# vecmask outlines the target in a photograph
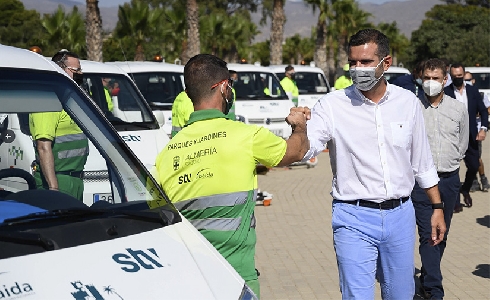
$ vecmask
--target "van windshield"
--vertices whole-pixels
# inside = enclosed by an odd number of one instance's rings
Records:
[[[121,74],[84,73],[84,88],[104,113],[113,126],[119,131],[155,129],[159,127],[150,109],[145,101],[134,85],[128,77]]]
[[[237,72],[238,80],[234,82],[233,87],[237,101],[244,100],[261,100],[265,99],[284,100],[290,100],[282,88],[279,81],[272,73],[252,72]]]
[[[295,80],[300,94],[324,94],[329,92],[327,83],[324,76],[320,73],[306,72],[301,72],[295,71]],[[285,72],[275,74],[279,77],[281,81],[285,76]]]
[[[475,83],[474,86],[480,90],[483,89],[490,89],[490,73],[472,73],[473,79],[475,79]]]
[[[184,90],[182,82],[183,74],[174,72],[151,72],[146,73],[133,73],[130,75],[134,80],[137,86],[150,106],[154,110],[171,110],[173,102],[177,95]]]

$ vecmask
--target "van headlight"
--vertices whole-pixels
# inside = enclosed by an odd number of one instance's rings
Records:
[[[240,294],[239,300],[258,300],[258,298],[250,288],[245,284],[242,290],[241,295]]]

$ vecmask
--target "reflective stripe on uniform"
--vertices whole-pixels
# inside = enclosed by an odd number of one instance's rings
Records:
[[[87,139],[86,135],[83,133],[79,133],[77,134],[70,134],[56,137],[54,142],[57,143],[62,143],[66,142],[77,141]]]
[[[250,226],[251,228],[255,228],[256,226],[256,219],[254,213],[252,213],[251,218],[251,222]]]
[[[249,192],[244,191],[239,192],[224,194],[214,195],[201,197],[174,203],[175,207],[179,210],[200,210],[213,207],[224,206],[232,206],[237,205],[244,204],[247,200]],[[255,200],[257,192],[258,191],[254,190],[254,196],[253,200]]]
[[[202,219],[188,220],[196,229],[201,230],[206,230],[229,231],[236,230],[239,228],[241,221],[241,217],[236,218],[214,218]]]
[[[182,127],[172,126],[172,131],[178,132],[182,130]]]
[[[88,147],[83,147],[85,148],[74,149],[59,151],[57,156],[59,160],[60,159],[64,159],[68,158],[79,157],[88,155]]]

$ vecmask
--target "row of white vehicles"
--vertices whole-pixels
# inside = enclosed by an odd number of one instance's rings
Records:
[[[159,123],[165,119],[160,116],[156,117],[130,78],[120,69],[106,65],[99,70],[100,65],[82,61],[85,77],[85,88],[81,88],[61,69],[46,58],[27,50],[0,45],[0,146],[0,286],[0,299],[257,299],[241,277],[206,239],[178,212],[150,173],[157,152],[165,146],[168,138]],[[85,169],[85,187],[89,195],[85,195],[83,203],[62,192],[37,189],[32,177],[33,145],[25,121],[30,113],[65,111],[80,128],[90,141],[90,157]],[[114,86],[109,103],[102,85],[102,79],[110,78]]]

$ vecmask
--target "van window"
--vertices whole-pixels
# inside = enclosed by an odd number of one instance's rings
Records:
[[[385,72],[384,75],[385,78],[391,85],[398,77],[406,75],[408,74],[404,73],[391,73]]]
[[[184,75],[178,73],[164,72],[156,72],[154,73],[133,73],[130,75],[134,80],[139,89],[152,109],[163,110],[171,110],[173,102],[177,95],[184,90],[181,77]]]
[[[273,98],[277,100],[289,100],[285,92],[282,88],[279,81],[272,73],[250,72],[237,72],[238,80],[234,82],[233,87],[235,91],[237,101],[242,100],[248,100],[255,99],[262,100],[265,98]]]
[[[110,189],[108,194],[102,194],[110,202],[116,202],[158,200],[161,204],[170,203],[158,186],[118,134],[111,129],[104,119],[100,117],[98,110],[82,91],[73,84],[66,76],[53,72],[37,72],[4,68],[0,68],[0,103],[5,103],[5,106],[0,105],[0,115],[2,119],[0,126],[0,134],[4,134],[7,129],[15,133],[12,139],[7,142],[0,142],[0,170],[11,169],[21,169],[30,173],[35,172],[31,165],[34,160],[34,150],[31,138],[20,131],[21,121],[20,115],[26,115],[30,113],[59,111],[63,109],[80,128],[90,141],[90,149],[89,156],[99,156],[101,164],[94,166],[98,170],[105,170],[106,176],[110,182],[105,183]],[[26,181],[19,178],[2,178],[0,182],[0,191],[4,190],[20,191],[28,189]],[[82,174],[86,190],[89,183],[98,180],[98,173],[89,167],[89,158]],[[131,108],[133,104],[122,103],[121,109]],[[95,77],[87,76],[88,82]],[[142,113],[141,120],[145,120]]]
[[[324,94],[329,92],[327,83],[324,76],[320,73],[306,72],[301,72],[295,71],[295,80],[300,94]],[[285,72],[276,73],[276,74],[281,81],[285,76]]]
[[[490,89],[490,73],[472,73],[473,78],[475,79],[475,83],[474,86],[480,90],[481,89]]]
[[[84,87],[93,100],[98,105],[115,128],[119,131],[155,129],[159,127],[150,109],[129,78],[121,74],[112,74],[84,73]]]

